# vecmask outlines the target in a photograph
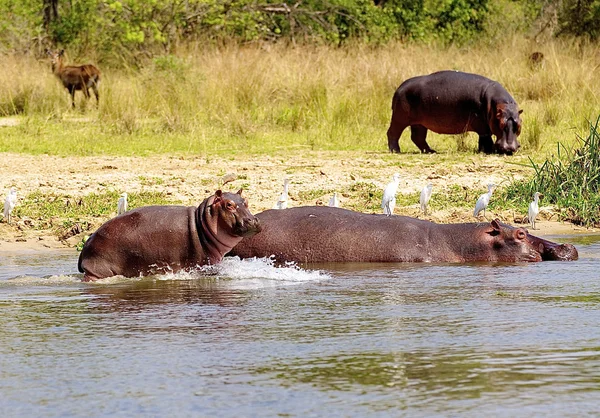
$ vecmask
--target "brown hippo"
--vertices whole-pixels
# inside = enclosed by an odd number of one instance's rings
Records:
[[[389,151],[400,152],[399,138],[406,127],[411,126],[411,139],[423,153],[433,153],[426,140],[428,129],[440,134],[462,134],[470,130],[479,134],[479,150],[489,154],[495,152],[509,155],[517,151],[520,146],[517,138],[521,130],[520,110],[514,99],[499,83],[479,75],[455,71],[441,71],[428,75],[411,78],[402,83],[395,93],[392,102],[392,116],[390,126],[387,132]],[[492,139],[492,133],[497,138],[495,145]]]
[[[106,222],[88,239],[80,255],[78,265],[79,271],[84,273],[84,281],[91,281],[116,275],[133,277],[151,274],[193,269],[202,265],[219,263],[224,255],[244,237],[250,236],[260,231],[260,222],[248,211],[247,200],[241,196],[241,189],[236,193],[224,193],[220,190],[203,201],[198,207],[172,206],[148,206],[129,211]]]
[[[243,239],[229,254],[245,258],[274,256],[278,262],[290,261],[302,263],[335,262],[446,262],[455,263],[480,261],[503,262],[513,262],[551,260],[574,260],[578,258],[577,250],[570,244],[558,244],[530,235],[526,229],[513,227],[496,220],[489,223],[442,224],[403,216],[390,216],[375,214],[367,214],[334,207],[309,206],[280,210],[268,210],[256,215],[260,220],[263,232],[253,237]]]

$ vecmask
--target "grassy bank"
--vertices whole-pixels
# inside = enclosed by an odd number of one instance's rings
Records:
[[[431,205],[433,212],[446,214],[436,221],[466,221],[478,195],[484,192],[489,173],[502,181],[489,210],[513,210],[524,215],[535,186],[519,180],[507,189],[514,166],[520,175],[534,174],[558,149],[575,149],[578,135],[586,138],[590,120],[595,120],[600,108],[600,48],[592,45],[576,45],[558,41],[535,47],[523,38],[513,38],[494,48],[438,48],[395,44],[377,48],[356,48],[252,46],[217,49],[181,48],[177,55],[156,58],[141,70],[103,68],[100,106],[96,109],[93,97],[84,109],[80,92],[77,110],[70,110],[68,94],[51,72],[48,61],[10,55],[0,61],[0,152],[70,157],[153,156],[164,154],[191,158],[202,157],[203,182],[227,173],[226,159],[262,162],[269,157],[277,161],[266,176],[253,170],[251,163],[244,167],[248,177],[234,187],[243,186],[254,199],[268,187],[267,202],[260,201],[259,210],[270,207],[285,174],[295,178],[295,205],[316,203],[334,191],[344,192],[344,207],[365,211],[379,211],[382,188],[394,171],[400,170],[409,186],[398,197],[397,208],[416,206],[419,188],[432,177],[436,183]],[[406,131],[401,139],[402,155],[388,155],[386,135],[393,92],[406,78],[443,69],[455,69],[482,74],[502,83],[523,108],[522,148],[514,157],[476,156],[477,135],[445,136],[429,133],[428,143],[440,154],[421,156]],[[18,186],[24,199],[14,215],[32,220],[28,228],[52,228],[59,236],[71,233],[76,222],[88,227],[92,221],[112,216],[117,195],[125,189],[136,200],[135,181],[98,189],[90,202],[72,207],[71,203],[90,194],[90,189],[40,194],[33,186],[23,191],[16,176],[2,183]],[[364,160],[355,168],[342,167],[336,183],[320,184],[323,150],[327,158]],[[132,206],[157,203],[192,203],[160,194],[180,180],[156,172],[166,183]],[[544,52],[545,60],[542,66],[531,68],[527,57],[535,50]],[[553,204],[585,207],[590,198],[581,195],[577,203],[556,199]],[[76,178],[87,171],[83,165],[63,174]],[[296,167],[289,159],[300,156],[315,159]],[[199,191],[194,199],[206,195]]]
[[[168,153],[203,155],[225,154],[284,153],[287,149],[385,151],[387,147],[385,134],[389,123],[391,98],[398,85],[407,78],[443,69],[455,69],[482,74],[502,83],[523,108],[522,153],[535,159],[554,150],[558,142],[568,142],[584,129],[600,107],[600,55],[596,46],[578,46],[559,41],[536,47],[524,39],[516,38],[494,48],[483,46],[468,49],[394,45],[376,48],[361,47],[349,48],[256,46],[219,49],[182,48],[177,55],[156,58],[140,71],[104,68],[99,110],[91,99],[85,111],[69,109],[67,92],[52,74],[48,62],[19,57],[5,57],[0,64],[0,116],[19,116],[20,125],[1,128],[0,151],[60,155],[142,155]],[[476,150],[477,135],[449,137],[429,133],[432,148],[445,153]],[[544,52],[545,60],[541,68],[530,68],[527,57],[535,49]],[[402,152],[417,153],[407,130],[401,140]]]

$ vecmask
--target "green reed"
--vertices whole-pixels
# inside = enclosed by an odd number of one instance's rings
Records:
[[[600,117],[593,123],[589,123],[589,135],[584,138],[578,135],[575,144],[569,146],[558,142],[556,153],[542,163],[536,163],[530,157],[530,163],[535,173],[529,180],[512,182],[506,189],[505,195],[506,200],[525,210],[533,194],[537,191],[543,194],[542,204],[556,204],[562,211],[560,216],[573,222],[587,226],[600,225],[600,134],[599,129]]]

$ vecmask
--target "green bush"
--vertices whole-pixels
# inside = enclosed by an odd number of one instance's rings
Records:
[[[529,202],[528,198],[536,192],[543,193],[544,201],[556,205],[564,210],[563,217],[568,219],[575,223],[591,226],[600,225],[600,116],[594,124],[590,124],[590,130],[587,138],[579,138],[580,148],[568,148],[559,143],[557,149],[557,154],[540,165],[530,160],[535,173],[534,177],[526,181],[515,181],[507,187],[506,195],[507,199],[523,209]]]

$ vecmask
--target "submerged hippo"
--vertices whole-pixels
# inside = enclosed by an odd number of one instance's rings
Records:
[[[375,214],[366,214],[334,207],[309,206],[280,210],[268,210],[256,215],[260,220],[263,232],[253,237],[243,239],[229,254],[245,258],[274,256],[278,262],[290,261],[302,263],[331,262],[448,262],[453,263],[483,261],[502,262],[513,262],[551,260],[576,260],[578,256],[577,250],[571,244],[558,244],[530,235],[526,229],[509,226],[497,220],[487,223],[440,224],[403,216],[390,216]]]
[[[411,78],[403,82],[395,92],[392,103],[392,116],[390,126],[387,132],[389,151],[400,152],[399,138],[406,127],[411,126],[411,139],[423,153],[436,152],[428,146],[426,139],[428,129],[440,134],[462,134],[468,131],[479,133],[479,150],[488,153],[513,154],[520,146],[517,138],[521,130],[520,110],[511,95],[497,82],[479,75],[454,71],[441,71],[428,75]],[[495,144],[492,139],[492,133],[497,138]]]
[[[241,196],[242,190],[235,193],[227,193],[217,190],[215,194],[204,200],[198,207],[172,206],[149,206],[129,211],[106,222],[93,234],[85,244],[79,258],[78,267],[79,271],[84,273],[84,281],[91,281],[116,275],[131,277],[193,269],[199,266],[218,263],[226,253],[245,237],[253,235],[260,231],[260,222],[248,211],[247,200]]]

